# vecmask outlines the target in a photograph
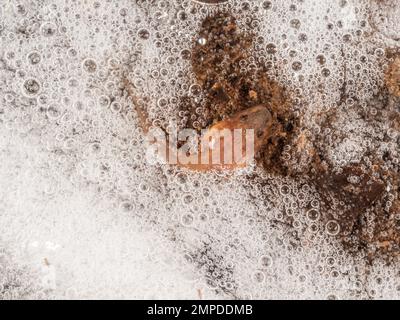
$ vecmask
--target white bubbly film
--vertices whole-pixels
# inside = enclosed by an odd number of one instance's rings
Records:
[[[130,0],[1,0],[0,5],[0,299],[86,299],[109,298],[134,299],[365,299],[400,298],[399,261],[369,260],[361,250],[357,253],[345,249],[335,234],[335,221],[323,221],[318,186],[297,179],[271,174],[258,166],[226,173],[189,171],[177,166],[149,165],[146,159],[147,144],[139,115],[132,104],[143,105],[152,124],[166,128],[183,126],[188,117],[195,121],[197,115],[180,110],[179,104],[185,96],[200,102],[203,97],[196,82],[189,55],[197,38],[200,45],[212,40],[199,36],[203,20],[221,10],[235,17],[241,33],[252,32],[256,38],[251,58],[268,66],[268,77],[297,96],[302,115],[302,124],[311,134],[323,132],[315,115],[338,110],[326,143],[326,160],[338,167],[361,161],[372,145],[383,154],[391,153],[391,159],[400,159],[398,133],[385,120],[374,123],[358,115],[360,109],[373,118],[383,103],[376,96],[384,83],[386,66],[385,51],[398,45],[400,37],[400,2],[393,0],[256,0],[252,1]],[[126,78],[135,89],[134,96],[129,97],[123,85]],[[290,216],[290,227],[282,215]],[[348,95],[343,99],[344,83]]]

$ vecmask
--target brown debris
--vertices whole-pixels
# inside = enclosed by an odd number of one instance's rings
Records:
[[[354,227],[361,214],[367,209],[371,207],[375,201],[381,198],[385,190],[385,183],[381,180],[374,178],[368,173],[361,170],[359,166],[355,165],[344,168],[342,172],[334,174],[326,172],[314,180],[322,192],[322,198],[326,208],[332,207],[331,199],[337,199],[342,203],[340,210],[342,212],[338,221],[342,234],[349,235],[354,229]]]
[[[258,105],[265,105],[270,111],[274,120],[273,130],[258,157],[258,162],[268,171],[279,175],[304,178],[308,177],[309,181],[317,187],[320,192],[324,214],[323,223],[330,221],[337,221],[340,227],[339,237],[344,245],[359,249],[368,248],[371,257],[371,246],[378,252],[393,250],[399,244],[400,234],[393,226],[396,222],[383,221],[383,208],[378,205],[386,193],[385,173],[379,172],[380,165],[376,165],[374,170],[365,168],[360,164],[349,165],[340,171],[334,171],[332,166],[324,160],[326,150],[314,144],[312,135],[308,130],[301,127],[301,119],[295,115],[289,95],[286,89],[268,78],[265,66],[259,65],[252,69],[244,67],[250,56],[253,43],[253,34],[240,32],[234,18],[225,12],[206,18],[193,48],[192,67],[204,95],[203,105],[206,125],[212,123],[239,111]],[[389,68],[386,79],[390,92],[396,96],[400,96],[400,73],[398,69],[400,65],[400,57]],[[375,210],[378,222],[373,236],[367,236],[366,228],[362,221],[369,210]],[[335,121],[335,114],[324,115],[327,123]],[[290,157],[284,158],[288,146],[290,150]],[[191,100],[190,105],[195,105]]]
[[[248,61],[251,56],[251,50],[253,45],[254,35],[241,32],[238,28],[235,18],[226,13],[218,13],[217,15],[209,17],[203,21],[201,30],[195,41],[192,57],[192,67],[204,95],[204,123],[208,125],[225,117],[234,114],[239,111],[259,105],[264,105],[271,111],[275,123],[271,137],[262,152],[260,159],[269,170],[280,172],[284,169],[280,166],[279,157],[283,147],[290,139],[298,120],[293,116],[292,105],[285,88],[267,78],[266,66],[260,65],[250,68]],[[188,100],[184,100],[183,108],[187,107]],[[190,104],[192,109],[196,105],[192,100]]]
[[[388,89],[391,94],[397,97],[400,97],[400,56],[399,56],[394,59],[394,60],[390,65],[386,73],[385,81],[386,79],[386,85]]]
[[[257,157],[258,163],[271,173],[308,182],[317,188],[321,200],[322,224],[329,230],[329,222],[336,222],[339,226],[338,238],[349,251],[365,250],[367,257],[372,260],[377,257],[383,256],[396,257],[400,252],[400,189],[395,191],[395,198],[390,208],[385,208],[386,189],[388,184],[399,186],[399,173],[382,170],[382,164],[373,155],[374,165],[365,166],[361,163],[348,165],[339,170],[327,161],[323,132],[317,136],[302,126],[301,118],[295,111],[288,90],[284,87],[268,78],[266,66],[260,64],[256,65],[250,63],[254,35],[240,31],[234,17],[226,13],[218,13],[203,20],[199,35],[195,38],[191,56],[193,69],[201,94],[201,99],[195,98],[189,95],[180,101],[180,108],[187,116],[184,125],[198,130],[229,121],[246,110],[260,106],[267,108],[271,116],[272,126],[268,130]],[[396,98],[400,97],[400,55],[389,66],[386,76],[387,90]],[[314,115],[321,120],[321,127],[329,128],[330,124],[336,121],[336,113]],[[400,123],[397,109],[388,113],[391,122],[399,131]],[[139,105],[135,105],[142,121],[147,121]],[[391,103],[389,97],[383,102],[386,106]],[[126,83],[130,97],[135,97]],[[364,221],[373,220],[372,227]]]

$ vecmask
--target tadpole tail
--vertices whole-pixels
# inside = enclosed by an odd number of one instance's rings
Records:
[[[128,95],[128,96],[132,101],[132,103],[138,116],[139,124],[139,125],[145,134],[148,134],[150,130],[151,126],[148,113],[138,100],[138,99],[135,93],[135,88],[133,84],[125,77],[123,79],[123,85]]]

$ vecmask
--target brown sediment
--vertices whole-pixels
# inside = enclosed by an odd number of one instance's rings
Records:
[[[374,167],[378,173],[374,175],[380,178],[390,190],[390,193],[382,193],[381,201],[370,208],[370,217],[372,228],[362,227],[358,228],[357,238],[367,249],[368,258],[371,260],[378,256],[384,257],[388,262],[400,256],[400,168],[397,164],[386,170],[380,169],[384,166],[381,164]],[[382,89],[381,95],[385,97],[383,108],[385,111],[385,116],[380,116],[382,121],[387,121],[391,129],[399,135],[400,129],[400,111],[399,107],[400,99],[400,48],[391,48],[387,50],[387,58],[389,62],[389,66],[385,71],[385,85]],[[383,154],[383,161],[387,161],[391,162],[393,159],[391,153]],[[396,144],[400,143],[399,138]]]
[[[264,165],[273,171],[286,171],[280,165],[279,156],[284,146],[292,137],[299,120],[293,114],[292,106],[286,89],[268,78],[265,66],[259,65],[249,65],[248,61],[251,56],[254,35],[241,32],[238,27],[235,18],[226,13],[220,13],[204,20],[199,34],[195,40],[192,57],[192,68],[196,76],[197,82],[204,96],[204,101],[201,105],[202,111],[202,121],[206,126],[225,117],[258,105],[265,105],[272,114],[274,125],[262,151],[263,156],[258,158],[265,161]],[[194,110],[199,106],[188,98],[183,101],[182,108],[187,108],[187,102]],[[188,121],[187,126],[193,126],[193,122]]]
[[[397,97],[400,97],[400,56],[396,56],[393,61],[390,65],[386,73],[385,82],[386,80],[386,85],[388,89],[391,94]]]
[[[391,48],[387,50],[386,54],[387,58],[390,62],[388,67],[385,73],[385,81],[386,87],[388,91],[392,97],[388,97],[388,116],[390,123],[391,127],[398,132],[400,132],[400,47],[398,48]]]
[[[256,158],[258,164],[273,174],[309,182],[317,189],[321,202],[322,224],[325,229],[338,225],[337,237],[350,252],[364,251],[370,260],[383,256],[390,260],[400,254],[400,208],[399,169],[384,169],[383,160],[373,154],[367,155],[371,164],[357,163],[338,168],[329,163],[325,144],[324,129],[330,128],[337,121],[335,112],[316,115],[322,129],[320,134],[311,133],[307,128],[302,126],[301,117],[295,111],[290,92],[283,86],[269,79],[267,67],[251,60],[253,46],[254,34],[241,32],[234,17],[227,13],[221,12],[207,18],[202,23],[200,32],[194,41],[191,58],[193,71],[197,79],[196,97],[189,95],[181,99],[179,108],[186,116],[183,126],[198,130],[214,126],[229,125],[240,115],[260,106],[268,109],[271,119],[268,123],[269,129],[264,131],[265,137]],[[400,131],[400,110],[396,110],[396,101],[400,96],[400,54],[393,50],[387,53],[392,62],[387,70],[385,80],[386,88],[381,89],[384,99],[378,98],[387,110],[387,119],[395,130]],[[149,125],[147,116],[143,108],[134,101],[141,121]],[[388,185],[394,186],[392,199],[388,199]],[[125,82],[129,95],[134,99],[133,89]],[[285,159],[288,147],[290,151],[290,159]],[[389,200],[392,206],[384,206]],[[336,230],[326,230],[334,234]]]
[[[287,89],[268,78],[265,66],[247,64],[252,53],[253,37],[252,33],[242,33],[239,29],[234,17],[226,13],[219,13],[204,20],[198,36],[195,40],[192,55],[192,67],[204,97],[200,105],[188,97],[182,100],[182,110],[188,110],[188,104],[194,109],[202,107],[201,122],[196,119],[186,122],[190,127],[196,121],[206,126],[225,117],[256,105],[265,105],[272,114],[274,124],[271,132],[257,158],[258,163],[269,172],[288,177],[306,179],[316,187],[322,200],[323,222],[334,221],[339,225],[338,237],[349,250],[366,250],[369,258],[374,257],[378,254],[390,252],[393,256],[400,252],[400,226],[400,222],[393,218],[393,213],[386,213],[382,204],[388,181],[396,184],[398,173],[383,170],[379,161],[370,167],[359,164],[353,164],[336,171],[326,160],[326,151],[322,143],[314,144],[319,137],[313,137],[307,129],[302,127],[300,117],[295,114],[290,95]],[[399,70],[400,58],[395,60],[387,72],[386,82],[390,92],[396,96],[400,95]],[[375,223],[372,233],[365,223],[365,212],[374,211]],[[327,127],[335,121],[335,114],[323,115],[322,127]],[[291,161],[286,161],[282,158],[288,145],[291,150]],[[396,199],[390,212],[400,207],[400,201]],[[303,167],[298,163],[305,163]]]

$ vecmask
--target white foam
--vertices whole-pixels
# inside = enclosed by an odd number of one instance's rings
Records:
[[[348,99],[339,106],[344,81],[348,82],[346,93],[361,103],[369,101],[382,81],[382,48],[394,40],[386,38],[398,29],[393,12],[378,11],[389,16],[379,28],[385,28],[384,34],[374,33],[370,25],[362,26],[369,13],[369,1],[271,1],[251,1],[245,11],[243,1],[231,0],[220,6],[209,6],[189,1],[59,1],[19,1],[25,7],[16,7],[13,1],[4,1],[0,7],[0,179],[0,249],[4,246],[4,258],[0,258],[0,297],[79,298],[311,298],[364,298],[369,296],[390,298],[399,297],[394,267],[376,266],[371,276],[366,276],[363,259],[349,257],[320,225],[315,231],[305,217],[310,205],[318,200],[312,187],[304,187],[302,182],[271,176],[258,170],[255,181],[247,180],[244,174],[221,176],[214,174],[183,173],[176,168],[148,166],[145,161],[145,146],[135,110],[120,89],[123,74],[135,85],[138,99],[146,99],[150,118],[166,126],[178,118],[177,101],[187,95],[194,81],[189,62],[181,57],[182,50],[189,50],[205,15],[220,8],[227,8],[237,17],[239,26],[245,27],[244,19],[249,16],[257,20],[259,26],[251,30],[264,39],[262,47],[255,48],[254,57],[263,57],[272,63],[272,73],[278,82],[293,91],[300,87],[305,125],[312,129],[316,124],[315,114],[336,110],[342,113],[354,103]],[[365,137],[370,134],[377,136],[388,129],[384,123],[370,129],[366,122],[342,118],[334,130],[351,135],[347,140],[335,141],[331,146],[333,162],[342,164],[359,159],[366,148]],[[41,90],[27,92],[23,90],[26,79],[35,79]],[[7,292],[4,287],[10,277],[16,277],[24,284]],[[286,227],[282,211],[293,217],[294,229]],[[276,55],[267,54],[267,44],[275,44]]]

